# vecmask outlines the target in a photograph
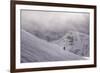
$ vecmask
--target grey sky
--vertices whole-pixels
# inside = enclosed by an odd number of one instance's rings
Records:
[[[89,34],[89,13],[82,13],[66,12],[60,12],[44,11],[39,11],[25,10],[21,10],[21,22],[22,28],[32,33],[36,31],[38,31],[42,34],[44,35],[46,32],[50,37],[51,33],[55,32],[58,33],[66,33],[68,31],[75,31],[82,32],[88,34]]]

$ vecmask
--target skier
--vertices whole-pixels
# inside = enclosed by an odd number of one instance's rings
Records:
[[[66,48],[64,45],[63,49],[65,50]]]

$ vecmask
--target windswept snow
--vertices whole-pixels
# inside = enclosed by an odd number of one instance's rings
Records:
[[[63,61],[74,60],[78,60],[85,59],[81,57],[68,51],[65,51],[62,49],[63,48],[55,44],[50,43],[44,40],[40,39],[33,35],[28,32],[24,31],[26,30],[21,30],[21,61],[22,63],[29,62],[40,62],[55,61]]]

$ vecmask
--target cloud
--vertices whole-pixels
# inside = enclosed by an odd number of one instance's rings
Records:
[[[37,31],[39,32],[37,33],[41,33],[41,35],[51,36],[50,35],[52,36],[50,37],[55,36],[54,34],[51,34],[55,32],[56,35],[57,35],[56,33],[58,33],[58,35],[62,33],[62,34],[67,32],[68,31],[73,30],[86,33],[88,34],[89,32],[89,13],[81,13],[65,12],[58,12],[42,11],[36,11],[26,10],[22,10],[21,13],[21,24],[23,29],[25,29],[30,32],[33,33]],[[45,34],[48,33],[48,35]]]

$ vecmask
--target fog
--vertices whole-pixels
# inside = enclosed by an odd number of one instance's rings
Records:
[[[21,25],[22,29],[24,29],[33,34],[41,38],[46,40],[49,39],[49,41],[56,40],[60,38],[64,35],[69,31],[76,31],[84,33],[89,34],[89,13],[82,13],[66,12],[60,12],[44,11],[38,11],[26,10],[22,10],[21,13]]]

